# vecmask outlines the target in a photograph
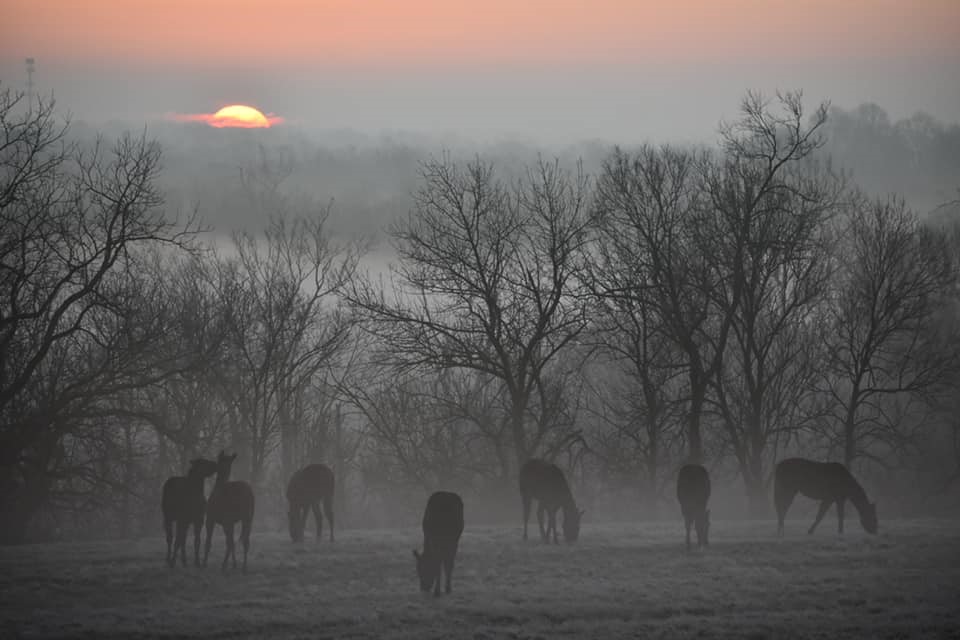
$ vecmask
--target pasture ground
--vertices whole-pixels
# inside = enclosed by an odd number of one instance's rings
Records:
[[[218,532],[208,569],[168,569],[164,563],[165,542],[159,537],[134,541],[38,545],[0,549],[0,637],[174,638],[512,638],[666,638],[699,637],[762,638],[960,638],[960,522],[944,520],[882,521],[880,536],[867,536],[853,517],[843,538],[837,536],[835,519],[828,517],[814,536],[805,535],[809,520],[788,520],[786,538],[775,538],[775,522],[714,522],[709,550],[689,553],[684,550],[680,523],[585,525],[579,543],[572,546],[522,542],[518,527],[469,527],[462,537],[452,596],[426,597],[418,592],[411,549],[421,543],[419,530],[339,530],[337,543],[315,542],[310,526],[306,543],[294,546],[284,534],[254,532],[248,575],[219,571],[224,537]]]

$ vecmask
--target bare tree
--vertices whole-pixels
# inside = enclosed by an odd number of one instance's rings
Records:
[[[644,146],[633,154],[617,149],[606,162],[597,186],[597,205],[601,222],[602,265],[594,279],[600,296],[631,311],[627,318],[641,319],[643,331],[652,338],[655,334],[674,343],[683,357],[682,367],[686,373],[688,401],[686,438],[690,460],[699,461],[703,458],[701,419],[710,381],[717,370],[730,325],[730,314],[719,318],[706,290],[710,285],[710,273],[700,236],[702,232],[697,215],[703,197],[699,180],[700,167],[708,160],[704,155],[668,147],[658,148]]]
[[[423,185],[417,195],[415,212],[391,230],[400,265],[394,267],[391,293],[366,282],[355,290],[351,301],[366,317],[365,327],[388,348],[379,355],[384,362],[410,368],[471,369],[503,382],[508,402],[510,436],[517,466],[538,450],[541,429],[530,429],[528,410],[549,365],[578,337],[587,323],[577,277],[589,233],[588,180],[581,172],[571,175],[554,163],[539,162],[512,191],[494,177],[493,167],[478,160],[461,168],[446,158],[423,165]]]
[[[358,244],[334,242],[325,228],[331,209],[327,207],[314,217],[294,217],[289,221],[284,214],[271,216],[264,237],[242,232],[234,235],[237,257],[224,262],[220,285],[228,320],[228,351],[232,364],[223,371],[222,389],[228,400],[235,424],[248,448],[251,479],[256,483],[260,480],[268,455],[279,445],[283,445],[282,470],[291,474],[297,426],[291,413],[298,395],[304,393],[315,376],[332,363],[344,346],[352,321],[340,306],[338,296],[355,272],[360,253]]]
[[[681,409],[686,406],[687,397],[682,354],[666,332],[651,288],[635,280],[637,273],[621,267],[623,255],[617,252],[623,243],[600,242],[597,249],[598,259],[592,272],[591,284],[598,301],[594,331],[600,352],[588,375],[598,406],[593,410],[603,425],[592,437],[596,445],[590,448],[602,458],[602,472],[633,476],[633,485],[639,478],[646,508],[652,514],[656,513],[664,467],[669,458],[670,441],[677,440],[676,427],[681,421]],[[616,236],[616,228],[609,228],[604,235]]]
[[[822,103],[810,121],[806,123],[800,94],[779,95],[779,111],[759,94],[748,94],[743,103],[741,120],[723,129],[724,156],[705,166],[704,182],[708,203],[698,219],[705,230],[706,254],[713,275],[711,289],[704,292],[730,321],[731,337],[722,353],[722,363],[711,382],[725,433],[740,467],[754,513],[766,510],[765,468],[771,443],[798,428],[796,412],[805,394],[811,394],[816,354],[812,322],[830,276],[828,223],[836,213],[843,184],[834,174],[812,162],[811,156],[824,142],[818,132],[825,122],[828,105]]]
[[[957,371],[959,354],[947,344],[956,322],[938,311],[955,302],[957,275],[946,237],[940,231],[925,228],[902,200],[894,198],[875,200],[859,197],[850,208],[836,258],[836,283],[828,307],[830,330],[823,335],[828,354],[825,390],[836,402],[840,410],[832,416],[832,439],[842,450],[847,465],[860,456],[874,457],[870,447],[883,442],[898,449],[911,445],[910,433],[891,411],[891,401],[899,396],[933,397]]]
[[[160,147],[144,138],[122,137],[110,148],[100,140],[86,150],[66,143],[66,125],[57,123],[53,103],[40,100],[23,109],[23,96],[0,89],[0,246],[0,416],[0,508],[9,527],[4,528],[6,541],[22,541],[27,521],[48,496],[52,463],[72,422],[65,417],[81,414],[99,397],[149,382],[157,373],[153,358],[147,362],[137,359],[152,348],[160,318],[145,318],[127,303],[135,297],[125,282],[141,248],[161,244],[179,248],[189,241],[195,228],[170,222],[161,211],[162,200],[156,186]]]

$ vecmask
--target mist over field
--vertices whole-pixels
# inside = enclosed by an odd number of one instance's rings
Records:
[[[960,557],[960,194],[960,11],[949,1],[809,1],[804,8],[762,2],[489,2],[483,11],[431,0],[307,3],[279,0],[254,12],[243,2],[30,4],[14,0],[0,12],[0,637],[106,637],[512,637],[948,638],[960,634],[954,596]]]

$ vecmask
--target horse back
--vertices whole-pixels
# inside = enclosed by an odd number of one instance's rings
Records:
[[[677,482],[677,496],[683,511],[698,511],[704,509],[711,494],[711,485],[708,472],[703,466],[695,464],[689,464],[682,467],[678,473]]]
[[[463,502],[459,494],[443,491],[439,491],[432,494],[428,500],[422,522],[422,526],[424,537],[424,553],[434,549],[452,548],[456,546],[464,528]]]
[[[165,520],[183,520],[194,519],[198,517],[202,518],[206,502],[203,494],[202,487],[198,494],[190,483],[188,478],[184,476],[172,476],[167,479],[162,487],[161,506]]]
[[[557,465],[538,459],[530,459],[522,466],[519,476],[519,482],[521,494],[530,496],[549,508],[562,506],[572,502],[572,494],[566,479],[562,471]]]
[[[853,496],[862,490],[845,465],[835,462],[820,462],[802,458],[789,458],[778,463],[775,470],[775,486],[777,490],[792,493],[798,492],[807,497],[817,500],[836,500]]]
[[[291,505],[305,506],[331,498],[334,492],[335,478],[332,470],[324,464],[309,464],[295,472],[291,477],[286,490],[286,498]]]
[[[251,486],[245,481],[229,481],[215,489],[211,495],[207,506],[208,516],[220,523],[233,522],[252,519],[254,510],[254,496]]]

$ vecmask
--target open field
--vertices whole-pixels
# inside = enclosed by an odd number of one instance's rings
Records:
[[[921,520],[882,522],[880,536],[868,537],[853,520],[845,537],[837,537],[835,519],[827,517],[814,537],[804,534],[809,519],[787,521],[788,537],[775,539],[775,522],[714,522],[709,550],[690,553],[683,551],[681,524],[586,525],[576,546],[522,543],[518,527],[468,527],[462,539],[451,597],[422,596],[418,591],[410,549],[421,542],[418,530],[338,531],[337,543],[313,542],[311,526],[306,543],[297,547],[281,534],[253,534],[249,575],[219,572],[223,535],[216,536],[209,569],[168,569],[164,563],[165,542],[160,537],[136,541],[41,545],[0,549],[0,637],[394,638],[483,638],[626,637],[841,638],[960,637],[960,522]]]

